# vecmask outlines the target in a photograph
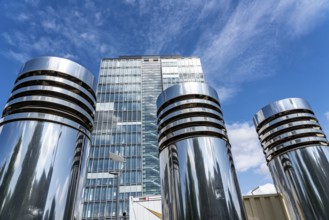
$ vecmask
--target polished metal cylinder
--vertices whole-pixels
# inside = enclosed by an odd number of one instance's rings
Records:
[[[96,100],[94,91],[96,86],[94,76],[86,69],[80,65],[69,60],[55,57],[39,57],[25,63],[19,73],[10,97],[4,109],[0,124],[0,219],[67,219],[80,218],[82,189],[82,183],[85,175],[87,151],[90,145],[90,137],[92,129]]]
[[[202,83],[185,83],[170,87],[160,94],[157,100],[158,114],[158,137],[160,152],[160,173],[162,200],[163,220],[185,220],[196,219],[203,220],[226,219],[245,219],[240,190],[238,184],[231,152],[231,147],[229,143],[218,97],[216,91],[207,85]]]
[[[289,211],[291,219],[329,219],[329,210],[327,206],[329,203],[329,151],[328,142],[310,106],[306,100],[299,98],[289,98],[274,102],[266,106],[254,115],[254,123],[271,173],[277,190],[282,193]]]

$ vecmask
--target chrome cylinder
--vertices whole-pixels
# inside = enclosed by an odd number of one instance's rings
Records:
[[[328,142],[310,106],[306,100],[298,98],[290,98],[277,101],[270,104],[261,109],[254,117],[254,123],[271,173],[275,184],[278,191],[282,193],[289,211],[291,219],[329,219],[329,210],[327,206],[329,203],[329,151]]]
[[[163,220],[185,220],[196,219],[203,220],[226,219],[245,219],[241,196],[236,175],[231,152],[231,147],[228,140],[218,96],[215,90],[203,83],[185,83],[170,87],[160,94],[157,101],[158,113],[158,137],[160,152],[160,173],[162,200]]]
[[[65,59],[53,57],[40,57],[29,61],[23,66],[18,76],[10,97],[4,109],[0,124],[0,219],[67,219],[80,218],[82,189],[82,182],[84,178],[86,166],[86,157],[90,144],[90,135],[92,130],[96,99],[94,91],[96,85],[93,75],[81,65]]]

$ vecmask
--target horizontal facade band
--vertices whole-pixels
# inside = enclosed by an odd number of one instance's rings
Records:
[[[298,113],[293,113],[285,115],[282,116],[274,119],[265,124],[261,127],[259,127],[258,134],[262,135],[263,134],[272,129],[280,125],[294,121],[309,120],[313,120],[317,121],[314,115],[314,114],[309,113],[305,112],[296,112]]]
[[[199,107],[212,109],[219,112],[222,116],[222,112],[219,105],[218,104],[208,100],[198,99],[187,99],[189,100],[184,100],[176,102],[168,106],[164,109],[158,114],[158,121],[159,121],[166,116],[171,113],[175,111],[178,111],[183,109],[194,108]]]
[[[87,129],[85,127],[81,126],[81,124],[67,118],[56,115],[44,113],[34,112],[25,112],[21,113],[17,113],[6,116],[0,119],[0,126],[7,123],[17,121],[22,121],[26,120],[33,121],[39,121],[50,122],[64,125],[75,129],[83,133],[90,139],[91,139],[91,132]]]
[[[198,126],[207,126],[217,128],[223,130],[226,134],[226,130],[223,122],[219,120],[213,118],[201,117],[191,117],[187,118],[184,118],[169,124],[160,130],[158,133],[159,140],[161,139],[172,132],[185,128],[193,127]]]
[[[59,98],[75,104],[79,106],[89,113],[92,117],[94,116],[94,112],[95,110],[93,106],[82,97],[68,90],[62,88],[50,86],[28,86],[30,87],[25,87],[15,90],[11,95],[9,101],[13,100],[17,98],[28,96],[46,96]]]
[[[117,122],[117,125],[140,125],[143,123],[139,121],[138,122],[134,121],[136,122],[130,121],[132,122]]]
[[[95,78],[91,72],[90,72],[84,67],[79,64],[64,58],[44,56],[45,57],[40,57],[32,59],[25,63],[21,69],[19,74],[17,80],[19,80],[23,78],[29,73],[44,71],[52,72],[54,73],[63,74],[73,81],[76,79],[90,88],[90,91],[96,91],[97,82]]]
[[[287,124],[284,124],[275,128],[271,130],[265,134],[264,135],[260,135],[260,140],[261,142],[265,142],[273,138],[286,132],[298,129],[305,128],[320,128],[320,126],[318,122],[312,121],[294,121],[296,122],[291,122]]]
[[[172,86],[167,89],[160,94],[157,100],[157,105],[158,109],[157,113],[161,112],[161,111],[169,105],[178,101],[184,100],[187,99],[193,99],[193,98],[210,100],[220,105],[219,101],[218,96],[215,90],[206,84],[202,83],[194,82],[190,82],[188,83],[184,83]]]
[[[328,142],[326,138],[320,137],[308,137],[306,138],[301,138],[289,141],[279,146],[277,146],[265,152],[266,160],[268,162],[272,160],[275,157],[290,151],[301,148],[319,146],[323,147],[324,146],[328,146]]]
[[[287,112],[307,112],[312,113],[314,114],[309,104],[306,100],[299,98],[286,98],[288,99],[284,99],[276,101],[264,107],[254,115],[254,122],[256,129],[258,129],[264,125],[262,124],[265,124],[274,119],[283,115],[287,114]]]
[[[162,119],[158,124],[158,128],[161,129],[168,124],[180,119],[192,117],[196,116],[203,117],[201,116],[214,118],[219,120],[223,120],[220,112],[207,108],[192,108],[188,109],[183,109],[169,114]]]
[[[96,101],[96,97],[94,93],[87,90],[80,85],[76,83],[63,78],[51,76],[47,76],[44,75],[40,76],[31,76],[23,79],[19,81],[14,85],[13,92],[21,88],[25,87],[42,85],[46,86],[50,86],[62,88],[70,91],[79,95],[88,101],[91,105],[95,107]]]
[[[275,138],[269,140],[263,143],[263,146],[264,150],[268,148],[272,148],[272,147],[282,143],[291,140],[289,139],[294,139],[298,137],[303,137],[314,136],[325,137],[324,133],[323,132],[320,128],[316,129],[310,128],[302,128],[300,129],[292,130],[275,137]]]
[[[184,139],[190,138],[198,136],[207,136],[218,137],[226,141],[228,140],[226,134],[223,130],[217,128],[204,126],[197,126],[193,127],[185,128],[172,132],[164,137],[160,140],[159,141],[159,145],[160,151],[166,147],[166,146],[178,141]]]
[[[83,109],[77,105],[67,101],[58,98],[39,96],[24,96],[26,97],[17,98],[8,102],[5,107],[3,112],[3,116],[6,116],[10,114],[22,112],[40,112],[44,113],[47,112],[48,114],[61,115],[63,118],[65,114],[67,116],[71,119],[75,118],[81,122],[83,126],[84,126],[91,131],[93,123],[93,117],[87,112]]]

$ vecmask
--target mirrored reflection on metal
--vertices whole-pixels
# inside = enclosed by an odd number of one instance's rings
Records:
[[[96,102],[93,88],[94,78],[92,74],[86,69],[80,65],[68,60],[55,57],[39,57],[31,60],[24,64],[21,71],[18,75],[13,91],[3,112],[3,117],[20,113],[25,113],[38,112],[63,117],[80,124],[86,128],[90,132],[92,131],[94,116]]]
[[[18,76],[20,78],[27,73],[38,71],[44,71],[42,70],[56,72],[66,74],[70,76],[78,79],[92,89],[90,91],[96,91],[97,82],[94,76],[85,68],[79,64],[67,59],[56,57],[43,56],[45,57],[40,57],[32,59],[26,62],[22,67]]]
[[[245,219],[244,209],[242,204],[241,195],[235,171],[235,169],[219,102],[215,90],[205,84],[199,83],[185,83],[170,87],[160,95],[157,101],[158,105],[158,124],[160,159],[160,170],[162,201],[163,219],[168,220],[183,220],[198,219],[202,220],[225,219]]]
[[[90,142],[84,133],[70,127],[50,122],[32,121],[16,121],[4,124],[0,128],[0,219],[12,220],[21,219],[71,219],[72,215],[79,215],[79,207],[74,207],[74,201],[78,201],[82,194],[82,184],[78,185],[79,180],[85,176],[86,157]]]
[[[93,89],[93,77],[88,70],[77,64],[65,59],[48,57],[44,57],[30,60],[23,66],[0,120],[0,219],[81,219],[82,205],[82,185],[86,172],[86,158],[90,143],[90,134],[92,130],[95,107],[95,95]]]
[[[328,142],[310,106],[307,101],[299,98],[291,98],[277,101],[265,107],[255,114],[254,121],[268,164],[271,173],[275,184],[278,190],[282,193],[292,219],[329,219],[329,211],[326,207],[329,202],[329,151]]]

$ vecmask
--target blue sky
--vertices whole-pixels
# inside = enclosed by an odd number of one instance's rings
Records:
[[[186,1],[172,0],[106,0],[82,0],[50,1],[32,0],[10,1],[0,0],[0,63],[1,69],[0,92],[0,109],[5,105],[17,73],[24,62],[33,57],[47,55],[65,57],[80,63],[97,75],[100,59],[104,57],[116,57],[122,55],[161,54],[179,54],[185,56],[199,56],[202,61],[206,81],[216,89],[220,95],[226,122],[228,128],[241,188],[243,194],[260,185],[264,185],[263,191],[267,191],[272,182],[252,123],[252,118],[255,112],[265,105],[276,100],[289,97],[302,97],[309,101],[327,134],[329,133],[329,106],[328,95],[329,73],[329,2],[325,0],[269,0],[265,1],[193,0]]]

